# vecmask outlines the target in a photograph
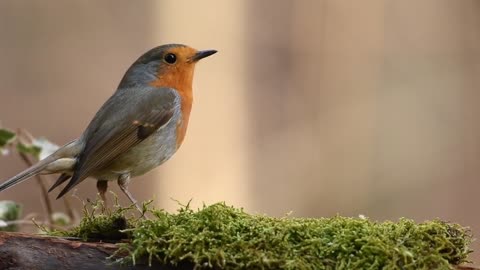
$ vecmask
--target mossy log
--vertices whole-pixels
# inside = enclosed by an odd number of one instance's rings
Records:
[[[270,217],[263,215],[252,215],[223,203],[218,203],[193,211],[187,204],[173,214],[152,208],[148,210],[149,219],[138,218],[126,213],[132,209],[119,207],[108,210],[93,203],[91,212],[85,207],[84,216],[79,225],[67,231],[45,231],[50,237],[8,233],[0,233],[0,269],[197,269],[227,269],[231,270],[254,269],[403,269],[407,270],[452,269],[477,269],[470,267],[457,267],[468,262],[468,256],[472,251],[470,247],[472,236],[469,230],[457,224],[437,220],[420,223],[404,218],[397,221],[376,222],[363,217],[359,218],[342,217],[320,218]]]
[[[135,266],[114,264],[106,258],[110,256],[119,248],[116,244],[99,242],[84,242],[56,237],[52,237],[19,233],[4,232],[0,232],[0,269],[52,269],[56,270],[61,269],[71,269],[80,270],[95,269],[99,270],[106,269],[130,269],[134,270],[141,269],[166,269],[170,270],[179,269],[194,269],[193,265],[189,263],[180,264],[176,267],[161,265],[155,262],[150,266],[145,262],[137,261]],[[469,266],[455,266],[455,269],[462,270],[480,270],[480,268]]]
[[[0,269],[18,270],[22,269],[55,270],[62,269],[89,270],[94,269],[98,270],[109,269],[129,269],[133,270],[148,269],[166,269],[170,270],[177,269],[193,269],[193,265],[188,263],[183,264],[175,268],[168,266],[160,265],[154,262],[150,268],[147,263],[139,261],[135,266],[128,264],[123,265],[115,264],[107,258],[113,254],[118,248],[116,244],[99,242],[86,242],[70,240],[57,237],[51,237],[19,233],[4,232],[0,232]]]

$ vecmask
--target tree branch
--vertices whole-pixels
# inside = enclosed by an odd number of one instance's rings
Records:
[[[138,260],[135,266],[129,264],[121,265],[106,258],[110,256],[118,249],[117,244],[97,242],[95,243],[87,242],[73,241],[61,238],[18,233],[0,232],[0,269],[49,269],[56,270],[60,269],[71,270],[87,270],[94,269],[98,270],[109,269],[120,269],[135,270],[148,269],[171,270],[180,269],[184,270],[193,268],[192,264],[186,263],[176,267],[162,265],[155,263],[150,267],[144,262]]]

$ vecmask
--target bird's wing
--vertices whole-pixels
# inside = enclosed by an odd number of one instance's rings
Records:
[[[155,88],[151,87],[141,88],[137,87],[135,88],[119,89],[102,107],[95,116],[83,135],[85,145],[84,149],[78,157],[72,178],[58,196],[58,199],[90,175],[96,170],[106,167],[117,157],[139,143],[147,138],[153,133],[168,123],[173,116],[176,110],[180,109],[180,98],[178,94],[174,89],[168,88]]]

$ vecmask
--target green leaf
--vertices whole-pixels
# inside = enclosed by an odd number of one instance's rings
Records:
[[[13,201],[3,200],[4,201],[0,201],[0,221],[4,221],[0,223],[0,231],[17,231],[17,228],[18,229],[16,225],[7,225],[6,221],[11,221],[18,220],[21,214],[21,206]]]
[[[4,147],[15,139],[16,135],[13,131],[7,129],[1,128],[0,129],[0,148]]]
[[[56,212],[52,214],[52,218],[53,224],[60,226],[66,226],[71,224],[72,222],[68,215],[67,215],[64,213],[60,212]]]
[[[31,155],[38,159],[40,155],[42,149],[38,146],[33,144],[24,144],[20,142],[18,142],[16,147],[18,152],[20,153],[27,154]]]

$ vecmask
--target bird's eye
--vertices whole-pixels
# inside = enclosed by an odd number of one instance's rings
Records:
[[[164,58],[164,59],[167,63],[172,64],[176,62],[176,55],[172,53],[169,53],[165,55]]]

